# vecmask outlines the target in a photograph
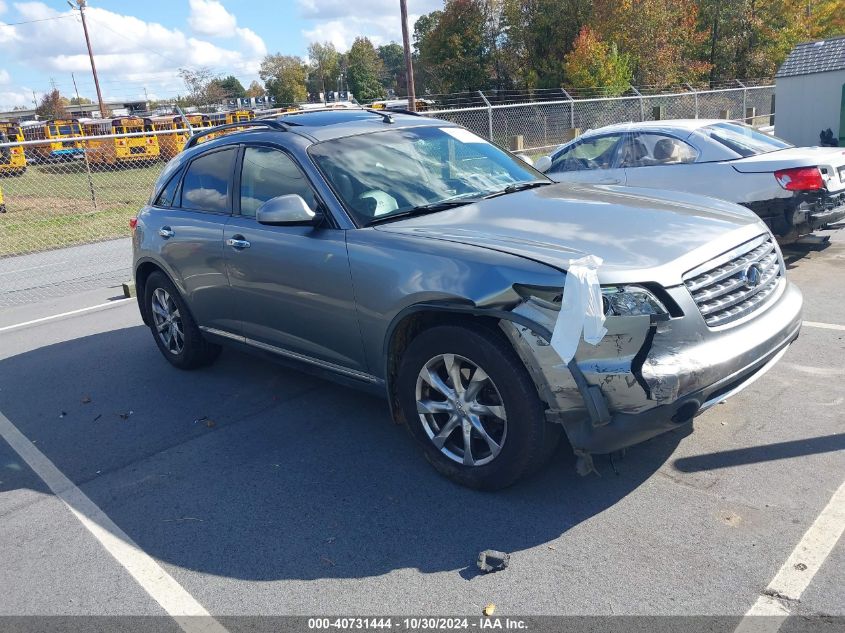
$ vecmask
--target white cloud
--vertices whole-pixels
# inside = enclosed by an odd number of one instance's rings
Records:
[[[190,12],[188,23],[196,33],[207,36],[230,37],[234,34],[237,23],[236,17],[227,11],[219,0],[189,0]]]
[[[7,9],[7,7],[6,3],[2,0],[0,0],[0,14],[4,13]]]
[[[0,85],[7,84],[11,83],[11,78],[8,72],[4,69],[0,69]]]
[[[251,29],[234,27],[227,35],[232,38],[230,43],[219,45],[201,37],[191,37],[178,28],[171,28],[97,7],[88,7],[86,14],[97,66],[104,93],[123,98],[137,98],[145,86],[151,92],[172,96],[186,90],[177,74],[178,67],[207,66],[220,75],[232,74],[247,83],[256,75],[261,59],[266,53],[266,47],[262,39]],[[0,28],[0,59],[15,60],[56,79],[62,93],[71,94],[74,90],[69,73],[75,72],[81,95],[94,98],[89,62],[78,11],[54,9],[41,2],[21,2],[14,5],[20,15],[21,21],[50,19],[11,29]],[[4,96],[0,103],[17,103],[17,99]],[[12,35],[2,39],[7,31]]]
[[[0,109],[5,110],[9,110],[19,106],[32,107],[32,91],[26,88],[11,90],[0,90]]]
[[[366,12],[362,12],[359,4],[347,0],[298,0],[301,16],[307,19],[318,21],[312,29],[303,29],[302,34],[308,42],[321,41],[329,41],[342,51],[348,50],[356,36],[366,36],[377,46],[393,41],[401,42],[401,20],[398,1],[392,0],[368,0]],[[409,0],[409,28],[413,29],[413,25],[419,15],[442,8],[442,0]]]

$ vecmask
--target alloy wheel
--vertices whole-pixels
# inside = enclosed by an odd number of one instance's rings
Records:
[[[153,319],[157,334],[166,349],[174,355],[179,355],[184,347],[184,335],[182,319],[177,305],[168,292],[162,288],[156,288],[152,295],[151,306]]]

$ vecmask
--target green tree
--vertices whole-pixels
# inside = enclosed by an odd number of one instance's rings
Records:
[[[349,88],[358,101],[370,102],[383,96],[383,88],[379,80],[382,73],[383,64],[371,41],[365,37],[357,37],[346,55],[346,71]]]
[[[68,103],[71,105],[89,105],[93,103],[92,100],[88,99],[84,97],[74,97],[69,99]]]
[[[206,106],[221,103],[226,96],[218,82],[218,78],[209,67],[199,67],[197,68],[179,68],[178,72],[188,91],[188,95],[184,98],[188,105],[197,106]]]
[[[214,80],[214,82],[227,98],[246,98],[246,91],[240,81],[232,75],[230,75],[224,78]]]
[[[332,43],[328,42],[321,43],[315,42],[308,46],[308,54],[312,67],[312,72],[320,91],[325,95],[328,91],[332,90],[335,85],[340,72],[340,55]]]
[[[377,52],[382,64],[382,71],[379,79],[383,87],[387,90],[392,90],[399,95],[403,95],[407,94],[407,88],[406,69],[404,51],[403,47],[395,42],[378,47]]]
[[[67,114],[65,107],[70,102],[66,98],[62,96],[58,90],[55,89],[50,92],[43,95],[36,109],[36,114],[40,117],[46,119],[58,119],[65,118]]]
[[[490,80],[488,51],[485,46],[486,18],[483,0],[446,0],[443,11],[430,14],[418,20],[415,30],[420,60],[426,76],[427,87],[438,93],[462,92],[487,88]]]
[[[305,101],[307,97],[306,85],[308,66],[300,57],[276,54],[265,56],[261,64],[259,75],[264,82],[268,94],[276,99],[276,105],[293,104]]]
[[[572,49],[564,58],[563,68],[567,86],[577,89],[594,89],[603,88],[609,96],[615,96],[623,93],[629,88],[632,77],[629,57],[618,52],[615,44],[606,44],[591,27],[584,26],[575,41]]]

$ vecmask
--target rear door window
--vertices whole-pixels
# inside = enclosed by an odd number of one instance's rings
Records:
[[[620,155],[620,167],[630,168],[647,166],[681,164],[694,163],[698,156],[698,151],[686,142],[666,134],[634,132],[628,135],[623,145]]]
[[[230,194],[233,170],[237,152],[237,148],[233,147],[203,155],[192,161],[187,170],[182,184],[181,207],[186,209],[217,213],[228,213],[230,209]]]

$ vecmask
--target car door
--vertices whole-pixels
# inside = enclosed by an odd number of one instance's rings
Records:
[[[238,322],[231,308],[230,291],[223,255],[224,228],[231,215],[233,174],[237,156],[237,146],[204,153],[192,160],[186,168],[175,174],[162,190],[155,204],[155,222],[151,227],[159,243],[158,252],[183,292],[198,325],[233,332]]]
[[[707,177],[713,170],[696,163],[699,154],[698,150],[684,140],[670,134],[653,132],[630,132],[624,141],[620,155],[620,165],[625,168],[626,182],[630,186],[675,190],[714,196],[719,187],[719,182]]]
[[[315,212],[322,204],[307,178],[291,156],[278,148],[248,145],[243,148],[239,178],[238,212],[227,225],[225,231],[225,257],[234,299],[241,322],[241,331],[249,343],[263,348],[304,357],[306,361],[332,364],[356,370],[366,370],[346,247],[345,231],[333,227],[328,221],[318,226],[269,226],[259,224],[255,218],[257,208],[270,198],[298,193]]]
[[[602,184],[625,184],[625,170],[618,166],[618,151],[624,135],[622,132],[595,135],[581,139],[559,152],[553,157],[551,167],[545,172],[549,177],[558,182],[572,182]]]

